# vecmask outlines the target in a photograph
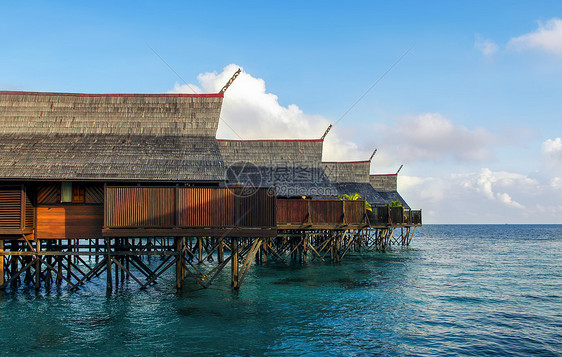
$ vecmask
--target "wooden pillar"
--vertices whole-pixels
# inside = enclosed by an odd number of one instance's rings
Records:
[[[223,263],[224,259],[224,250],[223,239],[221,238],[219,238],[218,247],[218,262],[219,264]]]
[[[304,264],[307,260],[307,249],[309,237],[306,233],[304,236],[302,248],[302,261]]]
[[[126,257],[126,266],[127,270],[126,277],[128,280],[130,276],[129,271],[130,273],[130,257],[128,254]],[[133,242],[129,242],[129,241],[128,237],[125,241],[125,245],[126,243],[129,247],[130,246],[134,243],[134,239]],[[128,248],[128,251],[132,250],[130,249],[132,248]]]
[[[106,261],[107,266],[106,271],[107,278],[106,289],[109,292],[113,291],[112,290],[112,284],[111,261],[111,257],[110,253],[111,251],[111,247],[110,238],[105,238],[106,244],[106,255],[107,263]]]
[[[17,271],[18,265],[19,260],[20,262],[20,258],[16,255],[17,256],[12,256],[11,261],[11,267],[10,269],[12,277],[18,270]],[[17,241],[12,241],[11,244],[11,250],[12,252],[20,250],[19,249],[19,242]],[[12,286],[17,286],[17,284],[21,281],[19,277],[13,281],[12,282]],[[23,257],[21,257],[21,261],[23,265]]]
[[[56,284],[59,285],[62,283],[63,266],[63,262],[64,256],[60,255],[61,256],[55,256],[54,258],[56,262],[57,266],[57,269],[58,273],[56,279]],[[55,248],[57,251],[61,251],[61,246],[62,241],[57,240],[54,244],[55,244]]]
[[[333,263],[334,259],[334,244],[332,232],[330,229],[329,233],[329,237],[328,237],[330,244],[330,259]]]
[[[45,282],[44,282],[46,290],[50,290],[52,279],[51,269],[47,269],[45,278]],[[52,257],[53,256],[46,256],[45,259],[48,264],[52,266],[53,266]],[[51,251],[52,249],[52,241],[47,241],[47,251]]]
[[[231,284],[234,289],[238,289],[238,285],[239,281],[238,278],[238,238],[232,238],[231,245],[231,256],[232,254],[231,261]]]
[[[127,251],[127,249],[123,247],[126,245],[126,240],[127,239],[123,238],[121,240],[121,251]],[[123,267],[127,266],[126,265],[126,261],[125,263],[126,257],[127,256],[123,255],[120,257],[120,261]],[[124,284],[125,280],[125,269],[121,269],[121,280]]]
[[[185,243],[185,239],[186,238],[182,237],[180,238],[176,238],[176,251],[178,255],[178,256],[176,264],[176,287],[177,289],[181,289],[183,285],[184,273],[184,259],[183,248]]]
[[[203,242],[201,237],[198,237],[197,240],[198,255],[198,259],[199,263],[203,263],[202,259],[203,257]]]
[[[262,263],[267,263],[267,256],[268,244],[269,238],[267,238],[263,240],[262,245]]]
[[[4,262],[5,258],[4,256],[0,256],[0,286],[4,285],[5,281],[4,272]],[[4,241],[2,240],[0,240],[0,252],[4,252]]]
[[[35,270],[36,268],[35,285],[35,289],[36,291],[40,289],[41,277],[41,264],[39,260],[37,260]],[[38,238],[36,241],[36,248],[38,256],[39,256],[41,249],[41,242]]]
[[[97,238],[96,237],[95,242],[96,247],[94,251],[96,252],[96,253],[100,252],[99,245],[99,238]],[[95,262],[98,263],[99,257],[99,255],[97,254],[95,256]]]

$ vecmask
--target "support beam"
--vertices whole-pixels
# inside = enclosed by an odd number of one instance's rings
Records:
[[[106,288],[107,292],[111,292],[113,287],[112,284],[112,276],[111,269],[112,261],[110,253],[111,251],[111,245],[110,238],[105,238],[106,244],[106,259],[107,269],[106,267],[107,283]]]
[[[41,260],[37,259],[35,270],[35,289],[37,292],[40,288],[41,280]],[[38,253],[37,257],[40,258],[39,254],[41,250],[41,241],[37,238],[36,245],[36,252]]]
[[[4,267],[4,262],[5,258],[4,256],[0,256],[0,286],[3,286],[5,281],[4,276],[5,278]],[[4,250],[4,241],[2,240],[0,240],[0,252],[3,252]]]
[[[178,258],[176,264],[176,288],[180,290],[183,286],[184,272],[184,266],[185,262],[184,253],[185,238],[181,237],[182,238],[176,238],[176,251],[178,254]]]
[[[238,289],[239,285],[238,284],[239,280],[238,279],[238,238],[232,238],[231,247],[231,285],[234,289]]]

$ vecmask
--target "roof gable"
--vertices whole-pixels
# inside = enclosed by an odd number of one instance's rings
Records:
[[[226,176],[215,137],[223,98],[222,94],[191,95],[185,94],[95,94],[0,92],[0,180],[104,180],[175,181],[222,181]]]
[[[356,161],[354,162],[322,162],[323,168],[330,181],[336,183],[369,183],[370,161]]]
[[[14,92],[0,92],[0,134],[17,134],[29,132],[36,134],[92,134],[137,135],[196,136],[216,136],[223,96],[221,94],[201,95],[169,94],[158,95],[136,94],[105,94],[101,95],[91,94]]]

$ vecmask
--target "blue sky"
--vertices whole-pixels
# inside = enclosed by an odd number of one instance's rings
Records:
[[[325,143],[326,160],[366,159],[374,148],[379,149],[371,168],[372,173],[394,172],[403,163],[398,187],[411,206],[423,208],[426,223],[560,223],[562,204],[562,1],[408,1],[386,2],[364,1],[332,2],[320,1],[246,2],[95,2],[90,3],[64,2],[49,4],[44,2],[4,3],[0,4],[0,89],[100,93],[160,93],[191,90],[152,52],[151,47],[192,87],[207,92],[221,87],[239,65],[245,72],[226,94],[223,116],[243,138],[270,137],[320,137],[327,124],[336,122],[396,60],[411,48],[410,52],[337,124]],[[218,136],[238,137],[222,124]]]

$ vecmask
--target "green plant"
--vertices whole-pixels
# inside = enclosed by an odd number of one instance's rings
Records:
[[[357,193],[356,193],[352,195],[344,194],[341,196],[340,197],[341,200],[360,200],[363,198]],[[368,211],[372,211],[372,208],[370,203],[365,200],[365,209]]]
[[[387,206],[392,207],[403,207],[402,203],[398,200],[394,200],[396,201],[389,201],[389,204],[388,202]]]

